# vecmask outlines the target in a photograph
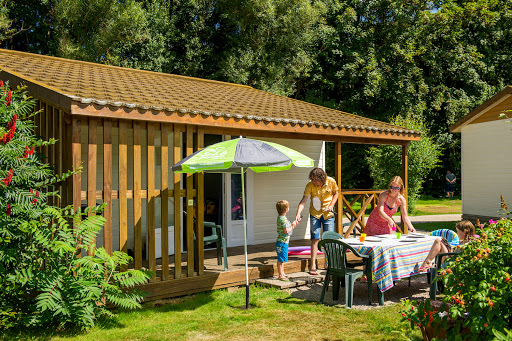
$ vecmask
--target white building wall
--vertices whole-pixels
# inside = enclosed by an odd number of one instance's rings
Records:
[[[504,196],[505,202],[512,203],[512,125],[501,120],[467,125],[462,130],[462,212],[466,214],[497,217],[500,206],[500,195]]]
[[[298,205],[302,198],[311,168],[303,168],[293,167],[289,170],[285,171],[254,174],[253,184],[253,204],[254,244],[275,242],[277,234],[276,227],[277,212],[275,206],[276,202],[280,200],[288,200],[290,204],[290,210],[286,217],[291,221],[294,220]],[[265,141],[275,142],[294,149],[310,157],[315,160],[315,166],[324,167],[325,153],[324,143],[320,141],[281,139],[273,139],[265,138]],[[310,234],[308,214],[309,200],[303,212],[304,217],[301,222],[295,230],[291,238],[292,240],[303,239],[309,239]]]

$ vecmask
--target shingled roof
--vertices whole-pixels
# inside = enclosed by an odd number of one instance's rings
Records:
[[[102,116],[107,117],[219,126],[257,131],[268,130],[315,135],[315,139],[324,135],[326,141],[340,136],[351,137],[359,137],[377,141],[384,140],[404,141],[419,140],[421,132],[398,127],[390,124],[258,90],[248,86],[183,76],[118,67],[40,55],[0,49],[0,76],[13,82],[26,84],[32,95],[57,106],[62,110],[72,115]]]

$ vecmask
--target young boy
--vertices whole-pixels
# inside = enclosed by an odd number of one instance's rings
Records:
[[[281,200],[276,203],[276,208],[278,213],[277,222],[277,232],[278,234],[276,242],[277,261],[278,275],[278,279],[284,281],[289,281],[284,272],[284,264],[288,259],[288,246],[289,240],[293,230],[297,226],[297,222],[290,223],[290,221],[286,218],[286,214],[289,210],[289,202],[285,200]]]

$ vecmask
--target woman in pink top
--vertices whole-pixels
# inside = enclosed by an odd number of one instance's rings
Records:
[[[415,229],[411,223],[407,213],[407,207],[403,193],[403,182],[400,176],[396,176],[391,179],[389,186],[389,189],[383,192],[379,196],[378,206],[372,211],[366,223],[364,232],[369,236],[385,234],[389,234],[396,230],[396,225],[392,217],[398,210],[399,206],[401,206],[402,218],[407,227],[410,232],[415,232]]]

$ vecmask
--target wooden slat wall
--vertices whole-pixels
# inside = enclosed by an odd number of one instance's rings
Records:
[[[133,160],[134,192],[133,196],[134,200],[134,234],[135,238],[134,245],[134,260],[136,269],[142,269],[142,214],[141,202],[142,204],[141,193],[141,183],[142,179],[141,172],[142,167],[141,152],[141,136],[142,132],[141,123],[137,122],[134,122],[133,129]]]
[[[55,133],[55,118],[54,109],[52,106],[48,106],[48,119],[49,123],[48,128],[48,134],[47,141],[51,138],[55,139],[56,138]],[[53,144],[49,146],[49,148],[48,163],[51,165],[55,165],[55,144]],[[54,205],[54,201],[55,201],[53,196],[49,196],[51,197],[48,197],[48,202],[50,205]],[[52,193],[55,189],[55,187],[53,186],[49,186],[48,191]]]
[[[186,198],[187,204],[187,220],[186,224],[187,228],[187,273],[188,277],[192,277],[194,274],[194,242],[193,238],[194,228],[194,214],[193,181],[193,174],[187,172],[186,177],[186,190],[187,194]],[[194,132],[192,126],[187,125],[186,134],[186,156],[192,155],[193,151],[193,134]]]
[[[58,140],[56,144],[55,151],[56,158],[55,162],[55,166],[56,174],[61,175],[63,172],[62,162],[63,160],[63,154],[62,150],[63,142],[63,132],[62,128],[63,120],[62,113],[59,109],[54,109],[56,116],[55,122],[56,126],[56,137]],[[62,203],[60,197],[55,197],[54,204],[58,207],[60,207]],[[61,184],[56,186],[56,190],[61,194],[63,188]]]
[[[127,141],[127,133],[123,133],[129,130],[129,122],[122,120],[119,123],[119,198],[119,240],[120,250],[127,253],[127,213],[128,215],[127,206],[127,180],[128,176]],[[126,271],[126,268],[121,269]]]
[[[52,137],[58,140],[57,145],[47,147],[48,161],[53,164],[58,174],[66,172],[73,168],[78,169],[83,161],[87,164],[87,183],[85,191],[81,191],[81,173],[74,174],[67,183],[63,182],[60,186],[62,196],[61,205],[72,204],[75,209],[80,208],[82,200],[86,200],[89,207],[95,207],[97,200],[102,200],[107,204],[103,213],[106,219],[102,244],[110,255],[113,251],[113,236],[112,209],[114,200],[118,200],[119,208],[119,243],[121,251],[128,252],[128,244],[128,200],[133,199],[134,233],[134,268],[142,269],[145,256],[142,249],[144,237],[142,232],[142,221],[147,218],[148,250],[148,268],[156,273],[155,244],[155,214],[161,214],[162,262],[161,281],[182,278],[181,217],[182,213],[181,198],[187,202],[187,277],[204,274],[203,218],[204,212],[204,178],[202,174],[194,176],[190,175],[185,176],[186,189],[181,189],[181,174],[174,174],[173,190],[169,189],[169,169],[171,165],[180,161],[183,155],[182,148],[184,142],[187,156],[196,150],[204,147],[204,131],[193,126],[147,123],[142,122],[114,121],[109,119],[76,117],[67,114],[41,102],[38,106],[44,110],[39,118],[35,117],[36,129],[45,140]],[[118,190],[113,190],[113,127],[119,125],[118,157],[119,165]],[[126,132],[133,126],[133,190],[128,190],[128,184],[132,181],[128,177],[128,140]],[[168,249],[169,225],[174,225],[174,243],[175,263],[170,266]],[[97,187],[98,147],[103,149],[103,184],[101,189]],[[160,189],[155,188],[156,157],[161,159]],[[147,134],[147,166],[142,158],[142,137],[145,130]],[[169,197],[174,197],[174,221],[168,221]],[[160,155],[155,155],[155,133],[159,129],[161,144]],[[147,217],[142,216],[142,203],[145,198],[149,199]],[[142,186],[142,169],[147,167],[147,189]],[[98,145],[98,127],[103,127],[103,145]],[[87,160],[81,160],[81,145],[86,144]],[[155,198],[161,199],[161,212],[155,212]],[[89,130],[85,140],[80,139],[83,125]],[[168,159],[169,147],[173,148],[174,159]],[[168,145],[168,138],[173,131],[172,147]],[[194,231],[198,237],[194,246]],[[173,277],[170,271],[174,267]],[[183,131],[186,138],[182,139]],[[151,281],[156,281],[156,275]]]
[[[181,260],[182,260],[181,253],[181,228],[180,230],[181,222],[181,209],[182,211],[180,200],[180,189],[181,175],[177,173],[174,173],[174,239],[175,245],[174,249],[175,255],[175,273],[174,278],[177,279],[182,277]],[[182,152],[181,143],[182,127],[178,125],[174,125],[174,142],[173,146],[174,150],[174,157],[173,164],[178,163],[181,159],[181,150]]]
[[[162,275],[161,280],[164,281],[169,279],[169,260],[168,237],[168,201],[169,197],[168,182],[168,141],[169,129],[172,128],[169,124],[162,123],[161,126],[161,195],[161,244],[162,266]]]
[[[78,169],[81,165],[81,144],[80,140],[81,132],[81,118],[76,117],[72,117],[72,130],[71,137],[72,147],[71,145],[72,153],[72,165],[74,169]],[[81,206],[81,173],[77,171],[72,177],[72,195],[73,209],[78,210]]]
[[[106,220],[104,227],[104,246],[106,251],[111,255],[113,250],[112,241],[113,241],[112,234],[112,162],[112,121],[108,119],[102,120],[103,128],[103,194],[102,199],[107,205],[104,211],[104,217]]]
[[[196,245],[197,259],[196,270],[199,276],[204,275],[204,173],[200,173],[196,175],[197,202],[197,216]],[[204,129],[198,129],[197,134],[197,150],[201,150],[204,146]]]
[[[148,172],[147,171],[148,190],[148,237],[149,269],[154,273],[156,273],[155,244],[155,192],[154,194],[155,186],[155,158],[154,135],[155,128],[154,123],[148,123],[147,130],[147,158],[148,162],[147,166]],[[156,281],[156,276],[152,276],[152,281]]]

